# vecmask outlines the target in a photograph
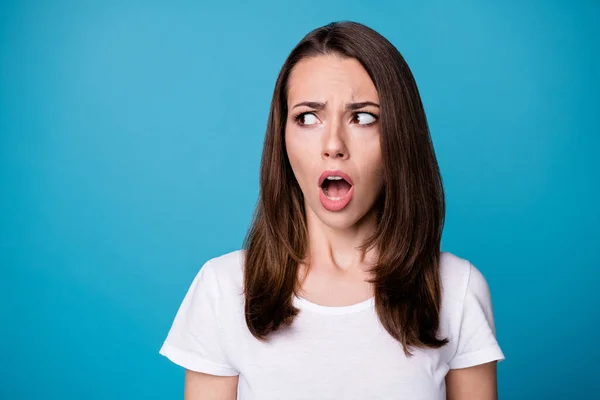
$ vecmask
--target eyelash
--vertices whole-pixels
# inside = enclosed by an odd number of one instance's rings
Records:
[[[373,125],[377,123],[379,119],[380,118],[376,115],[372,113],[364,111],[360,111],[353,114],[353,117],[356,117],[357,114],[361,114],[363,113],[371,115],[374,119],[374,121],[370,123],[366,124],[356,124],[362,127],[368,127]],[[303,124],[299,122],[301,117],[306,114],[313,114],[314,116],[314,112],[302,112],[295,114],[293,118],[295,123],[300,126],[302,127],[309,126]]]

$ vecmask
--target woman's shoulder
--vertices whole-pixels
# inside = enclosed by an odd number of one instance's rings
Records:
[[[198,270],[191,286],[188,291],[189,302],[191,308],[196,310],[208,307],[219,313],[230,313],[243,309],[244,300],[243,289],[243,268],[244,250],[236,250],[224,254],[207,259]]]
[[[450,368],[463,368],[505,358],[495,337],[495,325],[490,290],[486,279],[481,271],[473,265],[471,261],[448,252],[443,252],[440,259],[440,277],[442,289],[442,297],[440,319],[440,325],[443,336],[448,337],[450,343],[446,351],[450,351],[448,361]]]
[[[458,298],[463,299],[468,287],[475,289],[487,289],[487,283],[485,278],[479,269],[474,266],[469,260],[447,251],[442,251],[440,255],[439,267],[440,271],[440,280],[444,297]],[[243,249],[239,249],[213,257],[207,260],[201,268],[202,273],[206,276],[206,279],[216,283],[224,289],[230,288],[239,288],[243,285],[244,262],[245,252]]]
[[[446,251],[440,253],[439,267],[442,292],[442,302],[446,311],[462,307],[465,297],[470,293],[485,298],[490,296],[488,284],[482,272],[467,259],[450,252]],[[245,250],[239,249],[208,259],[201,268],[199,275],[203,275],[205,281],[210,282],[210,287],[221,295],[232,296],[242,296]]]
[[[480,270],[472,264],[470,260],[459,256],[450,252],[445,251],[440,253],[440,278],[442,287],[442,291],[445,297],[455,298],[459,300],[463,299],[468,289],[481,290],[489,290],[486,279]]]
[[[441,320],[449,324],[451,332],[460,329],[462,321],[466,318],[472,318],[483,312],[493,325],[491,295],[487,280],[479,269],[469,260],[448,252],[442,252],[440,259],[441,306]]]
[[[231,292],[231,290],[236,290],[242,287],[243,281],[243,276],[244,250],[239,249],[208,259],[201,268],[200,272],[219,289],[219,292]]]
[[[442,252],[440,259],[440,273],[442,308],[442,319],[446,318],[450,321],[454,322],[463,318],[465,312],[469,313],[471,308],[469,305],[477,304],[491,313],[491,295],[488,283],[482,272],[469,260],[449,252]]]
[[[203,267],[207,267],[215,273],[222,275],[237,275],[241,274],[243,268],[244,254],[244,250],[236,250],[216,256],[211,258],[206,261]]]

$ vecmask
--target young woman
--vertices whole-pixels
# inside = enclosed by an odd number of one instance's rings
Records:
[[[262,157],[259,203],[243,249],[208,260],[198,273],[182,303],[160,352],[186,369],[185,398],[189,400],[212,399],[362,399],[497,399],[496,362],[505,358],[496,340],[489,289],[483,275],[468,261],[440,249],[445,210],[442,183],[423,108],[415,81],[404,59],[390,42],[368,27],[351,21],[329,24],[310,33],[294,48],[283,66],[275,85]]]

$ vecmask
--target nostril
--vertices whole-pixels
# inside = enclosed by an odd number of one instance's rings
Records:
[[[337,153],[335,157],[338,158],[343,158],[345,156],[344,153]],[[329,157],[332,155],[328,152],[324,152],[323,155],[327,157]]]

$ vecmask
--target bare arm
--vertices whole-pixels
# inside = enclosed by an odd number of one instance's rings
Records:
[[[497,364],[495,361],[475,366],[461,369],[454,369],[449,371],[446,377],[446,384],[447,400],[498,400],[497,387]]]
[[[217,376],[186,370],[185,377],[184,396],[184,400],[236,400],[237,396],[238,376]]]

